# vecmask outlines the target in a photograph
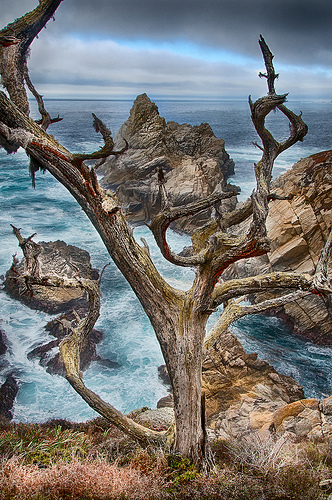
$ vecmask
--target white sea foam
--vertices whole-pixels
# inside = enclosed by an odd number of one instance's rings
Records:
[[[148,320],[134,294],[113,263],[105,272],[101,286],[103,293],[101,315],[96,327],[104,332],[104,337],[98,348],[100,357],[119,362],[119,368],[111,368],[94,361],[84,375],[88,386],[124,412],[142,406],[155,407],[157,400],[168,392],[158,378],[157,368],[163,361],[160,349]],[[36,190],[32,189],[28,171],[28,159],[23,151],[8,156],[0,150],[0,200],[1,206],[0,219],[1,235],[0,258],[0,274],[4,274],[11,264],[12,254],[16,252],[22,256],[9,224],[20,227],[24,236],[37,232],[37,240],[63,239],[69,244],[75,244],[89,251],[93,266],[100,268],[110,260],[106,250],[88,219],[68,193],[48,174],[42,175],[38,172],[36,176]],[[27,355],[32,348],[50,339],[43,328],[50,317],[44,313],[31,310],[0,292],[0,327],[9,339],[8,353],[0,361],[7,363],[0,375],[0,382],[4,381],[6,374],[13,372],[21,385],[14,411],[15,421],[44,421],[50,418],[67,418],[78,421],[92,418],[95,414],[72,389],[63,377],[50,375],[36,360],[28,360]],[[306,394],[322,396],[332,392],[331,349],[315,346],[289,334],[282,323],[274,318],[254,317],[244,319],[231,327],[248,351],[255,352],[285,373],[295,375],[306,388]],[[243,188],[243,197],[247,197],[254,187],[253,164],[259,160],[261,152],[250,143],[258,140],[250,121],[247,103],[214,102],[204,103],[168,103],[164,100],[160,105],[160,113],[168,119],[195,124],[209,122],[217,136],[225,138],[226,148],[235,161],[236,176],[230,180]],[[51,114],[64,116],[65,120],[54,125],[51,132],[73,151],[94,151],[99,141],[91,138],[93,134],[91,112],[95,112],[115,131],[127,117],[131,104],[127,102],[81,102],[47,101]],[[328,148],[329,122],[329,107],[325,104],[318,108],[311,103],[304,103],[301,110],[311,118],[309,128],[316,135],[302,146],[296,146],[279,157],[274,174],[282,172],[300,158]],[[143,236],[148,242],[152,257],[158,269],[171,285],[185,290],[190,288],[194,275],[191,269],[175,267],[163,260],[147,227],[138,227],[134,232],[137,242]],[[169,231],[168,238],[171,249],[177,252],[190,244],[189,238]],[[218,318],[218,312],[209,319],[209,327]],[[318,109],[321,126],[316,127],[316,113]],[[322,112],[326,118],[326,131]]]

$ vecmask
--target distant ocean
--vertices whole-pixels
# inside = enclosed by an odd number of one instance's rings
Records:
[[[101,316],[96,327],[104,332],[104,337],[97,350],[100,356],[119,362],[120,368],[110,368],[93,362],[85,374],[86,385],[116,407],[125,412],[144,406],[156,407],[157,400],[166,394],[166,389],[158,378],[157,368],[163,361],[159,347],[151,327],[137,299],[113,263],[106,271],[102,281],[103,294]],[[0,197],[1,203],[0,226],[1,231],[0,274],[4,275],[10,266],[13,253],[21,254],[9,223],[21,228],[24,236],[37,232],[36,241],[47,241],[60,239],[90,251],[92,266],[100,268],[109,261],[109,257],[98,235],[83,212],[63,187],[47,173],[36,175],[36,190],[32,188],[28,170],[28,160],[23,150],[10,156],[0,149]],[[6,375],[13,372],[20,385],[13,416],[16,421],[45,421],[51,418],[66,418],[76,421],[88,420],[96,415],[73,390],[64,378],[50,375],[34,360],[27,360],[27,352],[49,338],[43,328],[50,316],[44,313],[32,310],[9,298],[2,290],[0,296],[0,328],[8,338],[9,350],[0,360],[0,384],[5,380]],[[307,397],[323,397],[332,394],[332,349],[317,346],[289,332],[280,319],[254,316],[242,319],[232,326],[232,331],[236,333],[248,352],[256,352],[281,372],[295,377],[304,386]],[[226,151],[235,162],[235,176],[229,180],[242,188],[241,199],[246,199],[254,187],[253,164],[260,159],[260,151],[251,144],[258,139],[251,123],[248,103],[240,101],[156,101],[161,117],[181,123],[199,124],[208,121],[217,137],[224,138]],[[92,152],[103,144],[92,127],[92,111],[115,132],[128,117],[132,101],[108,101],[46,100],[46,106],[52,115],[60,115],[64,120],[51,126],[50,132],[72,152]],[[289,101],[289,105],[295,113],[303,112],[303,117],[309,127],[309,133],[304,142],[283,153],[276,163],[274,175],[278,176],[300,159],[316,152],[332,148],[331,120],[332,114],[332,102]],[[152,255],[159,269],[172,285],[185,289],[189,287],[193,276],[191,269],[175,268],[161,258],[146,227],[138,227],[134,233],[137,238],[144,236],[150,245]],[[286,138],[289,126],[279,111],[270,116],[271,127],[277,138]],[[188,243],[188,238],[171,232],[169,236],[172,248],[179,250]]]

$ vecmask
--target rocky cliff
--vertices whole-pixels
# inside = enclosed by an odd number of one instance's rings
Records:
[[[130,146],[123,154],[111,157],[97,170],[103,177],[102,182],[103,187],[116,191],[121,203],[126,206],[129,220],[136,222],[147,222],[160,210],[160,203],[158,185],[158,168],[162,167],[165,176],[166,188],[171,202],[176,206],[198,200],[212,193],[218,184],[224,185],[228,177],[234,173],[234,164],[224,149],[224,140],[216,138],[207,122],[197,126],[167,122],[160,115],[157,107],[144,93],[136,98],[128,119],[121,127],[115,138],[115,150],[120,150],[124,145],[125,138]],[[210,211],[199,213],[194,222],[178,221],[177,227],[189,231],[198,225],[205,223],[210,218]],[[227,209],[233,207],[235,203],[235,199],[227,201]]]
[[[313,398],[305,399],[302,388],[293,378],[278,373],[275,369],[262,359],[257,359],[257,353],[246,353],[237,338],[229,332],[225,332],[213,348],[209,352],[203,363],[203,390],[206,395],[206,401],[207,423],[211,431],[211,437],[226,439],[234,437],[240,437],[252,432],[270,432],[280,434],[286,433],[291,439],[308,437],[310,439],[332,439],[332,396],[321,401]]]
[[[263,360],[258,358],[256,353],[246,353],[235,335],[228,331],[223,333],[219,340],[209,351],[203,362],[202,381],[202,387],[206,397],[206,419],[210,438],[227,440],[246,436],[252,433],[280,435],[284,434],[292,440],[307,438],[315,440],[330,440],[332,436],[332,396],[320,401],[314,398],[304,399],[302,387],[291,377],[280,374],[270,365]],[[161,409],[166,413],[161,413],[157,410],[142,409],[142,413],[138,420],[143,423],[147,421],[161,425],[158,419],[162,418],[166,427],[172,419],[173,398],[171,394],[159,401],[157,407]],[[166,383],[165,372],[160,371]]]
[[[268,236],[271,241],[271,251],[267,256],[241,261],[232,267],[231,274],[245,276],[274,271],[289,271],[313,273],[322,249],[332,227],[332,151],[326,151],[301,160],[289,170],[274,181],[272,192],[284,197],[292,196],[291,200],[277,200],[270,202],[270,207],[267,223]],[[288,304],[282,309],[272,312],[288,320],[295,330],[311,338],[314,342],[326,345],[332,345],[332,298],[328,299],[312,294],[304,298]],[[332,264],[330,259],[329,273],[332,274]],[[241,233],[246,229],[242,226],[238,229]]]
[[[291,377],[279,374],[276,370],[264,360],[258,358],[257,353],[246,353],[235,335],[228,331],[222,334],[216,343],[209,351],[203,363],[202,373],[203,387],[206,397],[206,409],[209,423],[212,424],[222,411],[226,410],[244,396],[249,394],[259,400],[266,400],[275,408],[295,401],[304,398],[303,388]]]

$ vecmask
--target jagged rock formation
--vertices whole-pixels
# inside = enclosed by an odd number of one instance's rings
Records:
[[[20,283],[19,276],[23,274],[24,270],[24,258],[20,263],[10,269],[6,274],[4,289],[12,298],[19,300],[32,309],[38,309],[53,314],[63,312],[73,308],[86,307],[87,305],[85,294],[81,289],[77,288],[48,287],[32,285],[32,292],[28,290],[20,291]],[[89,253],[75,246],[66,244],[65,242],[59,240],[54,242],[39,242],[42,250],[38,257],[38,261],[40,268],[40,274],[45,276],[55,274],[59,276],[71,278],[77,275],[90,279],[98,279],[98,271],[92,268],[91,266]]]
[[[0,416],[4,417],[9,420],[11,420],[13,416],[11,411],[13,407],[14,403],[18,390],[18,385],[15,379],[11,374],[6,379],[4,383],[0,388]]]
[[[235,335],[228,331],[222,334],[214,347],[210,349],[203,363],[203,390],[206,396],[206,407],[208,423],[212,428],[220,417],[220,412],[225,411],[240,400],[245,395],[249,395],[255,399],[266,402],[269,407],[277,408],[282,405],[304,398],[302,387],[291,377],[278,374],[274,368],[262,359],[257,359],[257,353],[246,353]]]
[[[206,395],[207,421],[214,437],[225,439],[242,436],[251,432],[275,432],[279,434],[286,434],[293,438],[304,437],[315,439],[332,438],[332,396],[320,402],[316,399],[305,399],[301,386],[292,378],[278,373],[266,362],[257,358],[257,353],[246,354],[237,338],[231,332],[227,332],[221,336],[219,341],[214,348],[210,350],[203,364],[203,389]]]
[[[5,337],[6,339],[4,332],[3,333],[0,329],[0,356],[6,353],[7,349],[7,344],[6,346]]]
[[[239,262],[232,266],[232,275],[245,276],[274,271],[289,271],[313,273],[321,252],[332,226],[332,151],[326,151],[301,160],[289,170],[274,181],[272,192],[282,196],[293,196],[292,200],[277,200],[270,202],[270,207],[267,223],[268,236],[271,241],[271,252],[266,256]],[[316,343],[327,345],[332,345],[332,298],[327,299],[312,294],[308,296],[286,305],[282,309],[272,312],[288,320],[296,331],[309,337]],[[332,264],[330,259],[330,275],[332,270]],[[244,231],[242,226],[238,232]]]
[[[167,407],[161,407],[158,409],[151,409],[147,407],[142,408],[131,412],[127,416],[135,421],[152,429],[157,430],[167,430],[172,424],[174,420],[174,413],[173,408]]]
[[[174,206],[181,205],[201,199],[212,193],[218,184],[224,186],[228,177],[234,173],[234,163],[229,157],[224,148],[224,140],[216,138],[210,126],[206,123],[196,126],[185,124],[180,125],[171,121],[166,123],[165,119],[159,115],[157,107],[144,93],[136,98],[128,119],[121,127],[115,138],[115,150],[123,148],[125,138],[130,146],[123,154],[111,157],[97,171],[104,176],[101,182],[104,187],[116,191],[121,203],[128,206],[128,219],[137,222],[147,222],[160,210],[160,203],[158,185],[158,168],[162,167],[165,176],[166,188],[170,199]],[[210,216],[210,210],[198,214],[193,222],[178,221],[177,227],[189,231],[206,222]],[[236,199],[227,200],[227,210],[234,206]]]
[[[267,398],[262,398],[253,393],[242,396],[240,401],[230,406],[225,412],[221,412],[213,427],[213,433],[214,437],[227,440],[231,438],[236,438],[252,432],[269,433],[280,435],[286,434],[290,438],[296,440],[300,438],[306,438],[314,440],[331,440],[332,436],[332,396],[321,401],[313,398],[295,401],[289,404],[281,403],[279,405],[277,401],[270,402]]]

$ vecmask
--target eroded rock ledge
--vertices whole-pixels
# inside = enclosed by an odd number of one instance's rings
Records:
[[[332,151],[325,151],[300,160],[289,170],[274,181],[272,192],[284,197],[292,196],[292,200],[277,200],[270,202],[270,208],[267,223],[268,236],[271,241],[271,252],[265,256],[241,261],[232,266],[231,276],[246,276],[275,271],[285,271],[304,272],[313,274],[321,252],[332,226]],[[289,321],[294,330],[304,335],[320,345],[332,345],[332,298],[324,298],[311,294],[271,313],[280,316]],[[242,232],[246,229],[243,224],[237,231]],[[332,273],[332,263],[330,258],[329,273]]]
[[[25,267],[25,258],[21,262],[14,264],[6,274],[4,290],[13,298],[22,302],[30,308],[44,311],[50,314],[63,313],[44,326],[50,335],[50,340],[46,343],[38,345],[28,353],[28,358],[39,358],[41,364],[50,373],[65,376],[65,370],[58,348],[61,341],[72,332],[72,327],[77,326],[77,316],[83,318],[87,314],[88,308],[86,293],[81,288],[72,288],[32,285],[32,289],[22,291],[22,283],[19,278],[23,275]],[[56,275],[63,277],[72,278],[79,276],[83,278],[96,280],[99,276],[98,270],[92,268],[88,252],[73,245],[69,245],[59,240],[54,242],[38,242],[41,251],[38,257],[38,265],[41,276]],[[80,364],[81,370],[87,369],[91,362],[95,361],[113,368],[119,366],[117,362],[107,359],[102,359],[97,353],[96,346],[102,339],[103,333],[94,329],[90,333],[86,347],[81,353]],[[0,341],[0,355],[2,345]]]
[[[174,121],[167,122],[160,116],[157,106],[143,93],[136,98],[128,119],[121,127],[115,138],[115,149],[121,149],[126,138],[129,148],[123,154],[109,158],[97,171],[104,176],[101,182],[104,187],[116,191],[121,203],[127,207],[128,219],[134,222],[146,222],[159,212],[160,206],[158,186],[158,168],[162,167],[166,182],[165,186],[170,199],[174,206],[185,204],[201,199],[212,193],[218,184],[225,186],[227,178],[234,173],[234,163],[225,150],[224,140],[216,138],[209,124],[205,123],[195,126],[184,124],[180,125]],[[198,214],[191,222],[186,221],[177,221],[177,227],[188,232],[209,220],[210,210]],[[235,198],[226,202],[225,211],[235,206]]]
[[[305,399],[302,387],[291,377],[280,374],[270,365],[262,359],[258,359],[256,353],[246,353],[236,336],[228,331],[224,333],[214,347],[210,350],[203,363],[203,390],[206,396],[206,410],[208,431],[212,439],[229,439],[242,437],[254,432],[275,434],[280,435],[286,434],[291,439],[305,438],[314,439],[332,439],[332,396],[320,401],[314,398]],[[158,423],[163,414],[157,410],[143,411],[139,416],[140,423],[147,420]],[[171,395],[160,400],[158,407],[163,409],[169,419],[172,415],[172,399]],[[169,421],[165,419],[165,425]]]

